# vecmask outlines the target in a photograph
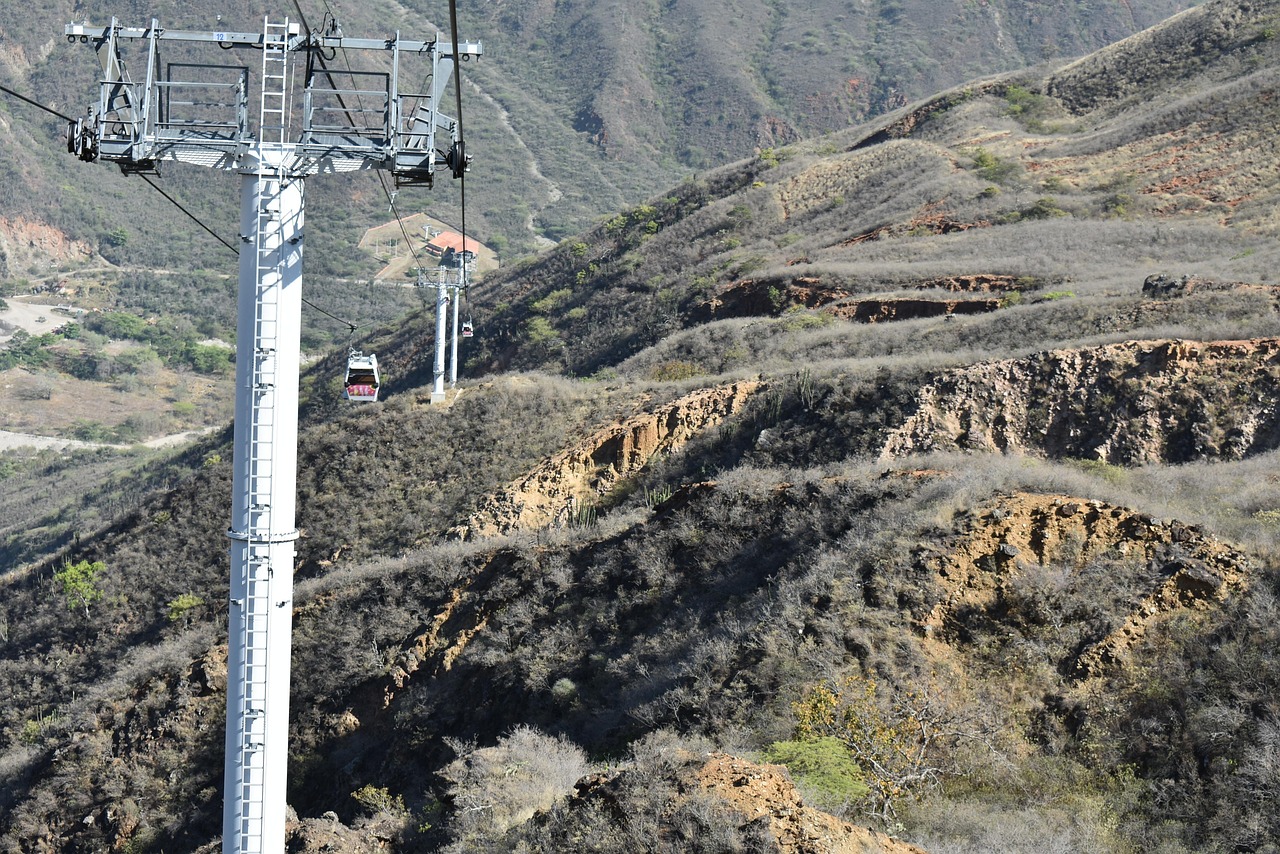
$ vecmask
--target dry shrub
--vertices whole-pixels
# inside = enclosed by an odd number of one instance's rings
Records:
[[[454,837],[460,843],[469,844],[480,839],[495,839],[509,828],[527,821],[536,811],[549,809],[556,800],[572,792],[573,786],[589,769],[586,756],[577,746],[560,737],[549,736],[531,727],[522,725],[516,727],[493,747],[469,748],[463,745],[453,745],[460,756],[439,773],[448,783],[454,807]]]

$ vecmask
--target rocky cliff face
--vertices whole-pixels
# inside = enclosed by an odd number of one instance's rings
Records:
[[[916,412],[893,432],[883,448],[885,457],[938,450],[970,450],[1041,453],[1131,465],[1153,462],[1182,462],[1200,459],[1236,459],[1280,445],[1280,339],[1259,339],[1205,343],[1175,340],[1126,342],[1093,348],[1051,351],[1020,359],[983,363],[946,373],[919,391]]]
[[[818,276],[798,276],[789,280],[740,280],[729,285],[712,298],[701,303],[688,313],[688,320],[695,322],[708,322],[725,318],[778,315],[793,308],[818,309],[844,320],[872,323],[961,314],[985,313],[1000,308],[1002,299],[992,297],[969,299],[918,297],[873,297],[854,299],[851,291],[838,286],[826,284]],[[1017,289],[1008,277],[986,276],[955,276],[915,283],[917,290],[940,289],[950,292],[1008,290]]]
[[[454,535],[468,538],[494,536],[514,530],[568,524],[581,509],[591,507],[622,480],[639,472],[654,456],[678,449],[699,433],[714,426],[740,410],[749,398],[763,387],[762,382],[748,381],[694,392],[652,412],[636,416],[622,424],[601,430],[581,443],[547,460],[521,479],[487,498],[466,524],[453,530]]]
[[[93,257],[93,251],[89,245],[81,241],[74,240],[58,229],[43,223],[19,217],[0,217],[0,273],[10,277],[21,276],[70,262],[85,260]]]

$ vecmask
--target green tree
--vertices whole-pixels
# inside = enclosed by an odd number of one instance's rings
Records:
[[[550,347],[558,342],[558,335],[555,329],[545,317],[536,316],[528,319],[525,324],[525,330],[529,341],[534,344],[542,344]]]
[[[192,611],[204,605],[206,601],[201,597],[193,593],[183,593],[168,602],[168,618],[172,623],[190,617]]]
[[[985,149],[980,147],[974,147],[967,152],[973,159],[974,165],[979,175],[988,181],[999,183],[1005,182],[1016,176],[1020,170],[1020,165],[1015,161],[1005,160]]]
[[[94,317],[86,324],[93,330],[114,339],[127,339],[145,341],[148,336],[148,327],[145,321],[138,316],[122,312],[109,312]]]
[[[103,593],[97,582],[97,577],[107,568],[102,561],[91,562],[84,560],[76,564],[66,561],[61,569],[55,571],[55,580],[60,584],[69,609],[74,611],[82,607],[87,619],[90,615],[90,605],[102,599]]]
[[[870,792],[862,771],[843,742],[831,735],[808,740],[775,742],[765,752],[765,758],[770,762],[785,765],[794,778],[808,788],[810,797],[816,797],[816,805],[823,809],[837,809],[866,797]]]
[[[218,374],[230,372],[232,351],[222,347],[194,343],[187,346],[184,351],[185,359],[195,371],[205,374]]]

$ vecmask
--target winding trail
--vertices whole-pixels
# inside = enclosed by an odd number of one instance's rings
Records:
[[[548,186],[548,190],[545,197],[546,202],[538,211],[553,204],[562,198],[563,194],[556,183],[541,172],[537,158],[518,133],[511,122],[509,112],[492,96],[485,92],[469,78],[466,83],[480,99],[493,107],[497,112],[502,126],[511,136],[528,156],[528,172],[533,179]],[[526,227],[532,235],[537,245],[541,247],[550,247],[556,245],[555,241],[538,234],[534,227],[535,214],[532,210],[526,218]]]
[[[73,439],[44,436],[0,430],[0,452],[23,449],[83,450],[108,448],[125,449],[139,445],[149,448],[171,447],[186,443],[216,430],[218,426],[211,427],[162,436],[131,444],[120,444],[89,442]]]

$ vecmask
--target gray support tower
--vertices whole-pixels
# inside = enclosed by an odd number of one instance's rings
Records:
[[[437,111],[458,60],[481,55],[480,43],[452,44],[443,41],[344,38],[335,22],[327,33],[303,33],[296,24],[265,19],[261,33],[168,31],[153,19],[148,27],[67,25],[67,39],[95,45],[102,71],[97,105],[68,128],[68,150],[85,161],[110,160],[125,172],[154,173],[162,161],[180,161],[241,175],[241,212],[230,564],[229,648],[223,840],[224,854],[282,854],[284,847],[297,463],[296,459],[305,178],[323,173],[375,169],[391,172],[398,185],[431,185],[438,170],[460,177],[468,166],[456,120]],[[159,62],[159,46],[163,41],[203,43],[260,59],[252,65]],[[347,50],[378,51],[387,56],[376,71],[328,72],[323,58]],[[402,93],[398,85],[403,63],[429,63],[430,92]],[[300,110],[294,115],[290,85],[290,58],[302,55],[308,60]],[[144,71],[141,82],[130,78],[123,46],[136,45]],[[259,96],[256,127],[251,127],[249,104],[254,73]],[[301,131],[290,134],[296,118]]]

